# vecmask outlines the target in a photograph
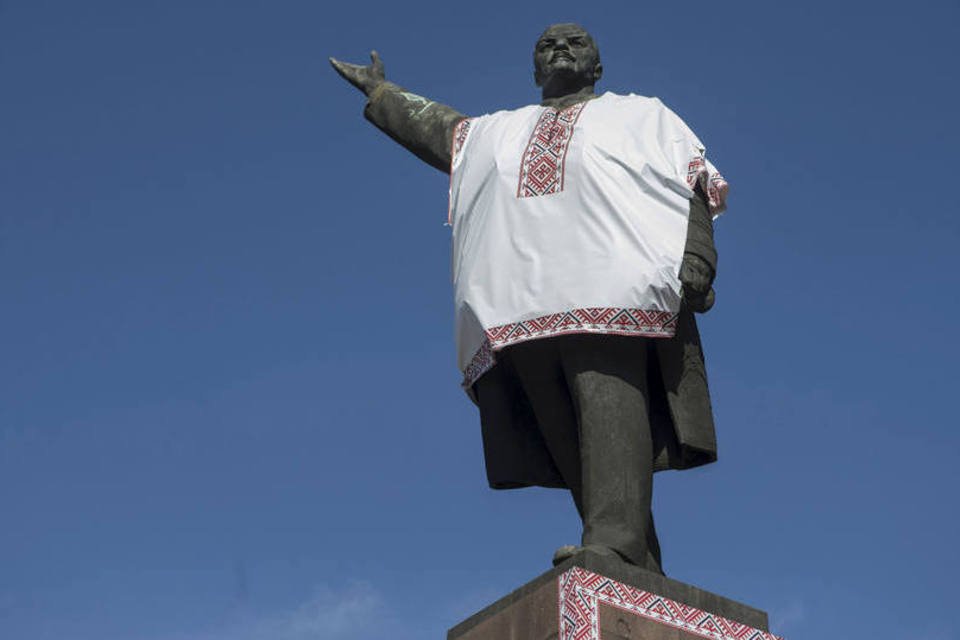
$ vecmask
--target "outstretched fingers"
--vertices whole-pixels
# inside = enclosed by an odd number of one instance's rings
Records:
[[[334,58],[330,56],[329,61],[331,65],[338,74],[342,77],[348,80],[351,80],[350,75],[350,67],[356,66],[345,63]]]
[[[379,54],[376,50],[372,50],[370,54],[371,60],[371,72],[374,79],[382,82],[385,78],[385,73],[384,66]]]
[[[377,51],[371,51],[371,65],[360,65],[344,62],[331,57],[329,59],[331,65],[340,76],[368,95],[377,86],[385,80],[383,63]]]

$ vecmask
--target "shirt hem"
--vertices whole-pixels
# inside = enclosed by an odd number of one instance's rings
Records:
[[[468,391],[473,384],[496,364],[496,352],[508,346],[531,340],[573,334],[590,334],[632,336],[659,338],[672,338],[676,332],[678,313],[669,311],[622,308],[583,308],[541,316],[527,320],[497,326],[486,330],[484,340],[464,369],[463,388]]]

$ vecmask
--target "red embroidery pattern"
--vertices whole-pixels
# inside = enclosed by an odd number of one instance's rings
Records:
[[[547,107],[539,117],[522,158],[517,196],[518,198],[539,196],[557,193],[563,190],[565,160],[576,122],[586,103],[582,102],[560,110]]]
[[[464,372],[464,379],[462,386],[467,389],[485,373],[493,367],[495,363],[495,358],[489,341],[485,340],[478,351],[474,355]]]
[[[459,121],[455,127],[453,139],[452,159],[456,159],[462,149],[470,130],[472,121],[471,119],[466,118]]]
[[[450,186],[450,191],[451,195],[448,206],[447,226],[452,225],[453,211],[453,199],[452,195],[453,175],[457,162],[459,156],[467,139],[472,123],[472,119],[468,118],[464,118],[455,125],[451,143]]]
[[[524,321],[497,326],[486,330],[487,338],[497,350],[509,344],[530,339],[575,332],[589,332],[655,336],[672,336],[675,331],[677,314],[667,311],[647,311],[636,309],[599,308],[584,308],[559,313],[546,315]]]
[[[729,187],[723,176],[718,173],[710,174],[703,156],[696,156],[689,161],[686,180],[692,190],[698,182],[707,195],[710,212],[716,215],[725,210],[725,202]]]
[[[657,337],[671,337],[675,334],[678,314],[668,311],[647,311],[639,309],[611,308],[581,308],[502,325],[485,330],[487,339],[473,357],[464,371],[463,387],[468,388],[496,363],[494,351],[510,345],[532,339],[579,333]]]
[[[783,640],[773,634],[722,617],[635,587],[629,586],[575,566],[558,577],[559,603],[559,640],[600,640],[598,607],[601,602],[699,637],[715,640]]]

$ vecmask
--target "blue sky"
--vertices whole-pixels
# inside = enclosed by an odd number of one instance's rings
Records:
[[[622,3],[484,4],[203,0],[158,2],[5,0],[0,9],[0,638],[19,639],[340,640],[439,638],[460,619],[548,568],[553,548],[578,539],[578,522],[568,496],[556,491],[491,492],[485,484],[476,411],[459,388],[454,359],[445,176],[414,159],[362,119],[362,97],[331,72],[326,56],[362,62],[373,47],[381,52],[390,79],[472,115],[536,102],[530,55],[535,37],[549,22],[582,21],[600,43],[606,74],[599,89],[659,96],[692,126],[732,185],[728,212],[718,224],[718,305],[701,322],[721,446],[716,466],[657,476],[656,512],[668,575],[769,610],[773,630],[790,638],[957,639],[958,435],[955,255],[960,237],[956,176],[960,9],[956,2]]]

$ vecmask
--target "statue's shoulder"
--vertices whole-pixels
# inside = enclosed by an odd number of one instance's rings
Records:
[[[654,96],[646,96],[633,93],[625,94],[619,94],[611,92],[604,92],[599,98],[611,104],[633,109],[653,111],[660,111],[667,108],[659,98]]]
[[[622,95],[609,92],[601,96],[611,107],[612,111],[624,118],[633,120],[637,122],[645,122],[658,127],[672,130],[678,128],[685,130],[687,127],[680,116],[663,102],[659,97],[638,95],[633,93]]]
[[[494,121],[499,120],[505,120],[518,117],[524,117],[540,109],[539,105],[527,105],[516,108],[510,109],[503,109],[470,118],[477,121],[484,120]]]

